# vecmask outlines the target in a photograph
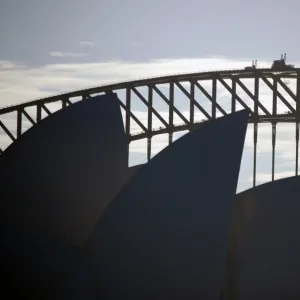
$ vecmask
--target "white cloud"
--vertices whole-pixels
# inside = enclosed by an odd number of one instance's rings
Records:
[[[91,48],[95,46],[95,43],[93,42],[83,41],[79,43],[80,45],[81,46],[86,47],[90,47]]]
[[[151,60],[146,62],[129,62],[120,60],[92,63],[61,63],[45,65],[37,67],[30,67],[18,62],[0,61],[0,107],[11,105],[22,102],[71,91],[93,87],[110,83],[142,78],[147,78],[169,74],[184,73],[226,69],[241,69],[250,64],[250,61],[228,59],[223,57],[213,57],[211,58],[202,58],[188,59],[184,58]],[[277,177],[293,174],[294,169],[295,145],[295,138],[294,125],[279,124],[277,132],[277,146],[276,167]],[[271,124],[259,125],[258,166],[257,181],[262,182],[270,180],[271,160]],[[252,170],[253,134],[252,125],[249,125],[241,171],[240,187],[245,188],[250,187]],[[134,163],[142,162],[136,156],[143,157],[142,161],[146,162],[146,141],[138,141],[131,144],[131,149]],[[272,94],[268,86],[260,85],[260,100],[271,112],[272,102]],[[176,92],[175,97],[175,106],[180,105],[180,112],[189,119],[189,102],[186,97]],[[225,88],[218,85],[218,100],[222,107],[230,109],[231,96]],[[153,153],[157,153],[168,144],[168,138],[165,134],[154,138],[152,147]],[[142,123],[147,124],[147,113],[142,111],[137,105],[139,100],[132,95],[132,108]],[[2,121],[15,132],[15,115],[0,116]],[[253,107],[253,101],[239,88],[238,93],[245,103]],[[196,97],[206,109],[210,109],[211,105],[209,101],[203,98],[198,99],[196,93]],[[3,135],[0,130],[0,145],[10,143],[9,138]],[[271,66],[271,61],[259,62],[259,67],[267,67]],[[244,83],[253,91],[253,81],[245,79]],[[195,120],[201,120],[204,116],[195,109]],[[211,82],[202,82],[204,86],[210,94]],[[153,119],[153,129],[161,126],[157,120]],[[175,124],[184,123],[179,117],[175,116],[174,120]],[[133,124],[132,128],[133,132],[141,131],[141,129]],[[57,104],[51,104],[52,110],[60,109]],[[283,112],[287,110],[283,105],[279,104],[279,109]],[[164,110],[161,115],[167,119],[169,114]],[[291,89],[295,90],[295,82],[290,82]],[[61,56],[67,54],[56,51],[56,55]],[[124,93],[120,92],[118,97],[124,97]],[[26,128],[30,128],[30,123],[26,122]],[[154,102],[160,100],[155,97]],[[286,93],[281,93],[287,98]],[[184,84],[187,89],[188,84]]]
[[[26,67],[22,65],[22,64],[14,62],[2,60],[2,62],[0,59],[0,70],[8,70],[6,71],[11,70],[17,68],[21,69],[22,67]]]
[[[28,67],[14,62],[0,61],[0,86],[1,90],[0,101],[0,107],[41,97],[81,89],[88,88],[114,82],[126,81],[133,79],[146,78],[170,74],[196,72],[212,70],[229,69],[240,69],[249,64],[249,61],[241,61],[222,58],[212,58],[200,59],[167,59],[153,60],[146,62],[127,62],[122,60],[93,63],[60,63],[45,65],[33,68]],[[261,62],[259,66],[269,66],[271,62]],[[63,52],[55,51],[54,54],[59,56],[67,54]]]
[[[65,57],[78,58],[87,56],[87,54],[85,53],[68,52],[58,51],[52,51],[48,53],[50,54],[48,55],[55,57]]]

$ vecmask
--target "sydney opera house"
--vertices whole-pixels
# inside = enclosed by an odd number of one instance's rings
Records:
[[[94,97],[65,108],[44,119],[29,130],[4,151],[0,159],[1,199],[1,291],[5,299],[152,299],[189,300],[246,299],[300,299],[300,243],[299,239],[300,219],[300,182],[298,176],[268,183],[236,195],[236,191],[248,120],[248,110],[243,110],[205,123],[168,146],[146,164],[128,168],[128,153],[127,142],[117,94],[110,94]]]

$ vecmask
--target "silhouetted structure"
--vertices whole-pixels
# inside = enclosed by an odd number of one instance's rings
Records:
[[[297,234],[300,228],[298,196],[300,192],[299,177],[277,181],[236,195],[236,189],[249,111],[245,110],[214,120],[217,103],[213,101],[212,120],[172,143],[145,165],[128,168],[128,129],[130,110],[126,110],[125,122],[126,130],[125,135],[120,109],[120,101],[115,94],[109,93],[73,105],[53,114],[28,131],[7,149],[0,158],[1,209],[0,232],[2,240],[0,262],[3,279],[0,283],[0,291],[6,290],[12,299],[129,299],[220,299],[221,295],[226,299],[263,299],[300,298],[298,284],[300,262],[298,256],[300,241]],[[21,110],[18,114],[18,123],[21,117],[26,112]],[[277,132],[273,127],[273,138]]]
[[[119,299],[124,296],[129,299],[218,299],[222,290],[225,271],[228,227],[234,203],[238,176],[247,125],[248,111],[243,111],[218,119],[184,136],[163,150],[141,169],[134,176],[110,204],[92,234],[87,246],[87,250],[96,269],[99,285],[104,299]]]
[[[299,280],[300,276],[300,241],[299,237],[300,223],[300,204],[299,200],[300,192],[300,177],[292,177],[261,185],[237,195],[237,202],[229,251],[229,291],[229,299],[258,300],[291,299],[300,299],[300,294]]]
[[[9,223],[17,224],[21,226],[30,225],[40,228],[75,245],[82,246],[107,205],[135,170],[128,170],[128,158],[126,138],[118,99],[115,93],[96,97],[77,103],[53,114],[33,127],[7,149],[0,158],[1,206],[0,213],[1,219]]]
[[[33,228],[22,228],[8,224],[1,223],[0,231],[1,239],[0,262],[1,281],[0,282],[1,295],[9,300],[26,299],[38,300],[39,299],[66,299],[83,300],[88,299],[93,300],[99,299],[99,295],[97,291],[90,267],[85,257],[83,250],[48,235],[44,232]]]

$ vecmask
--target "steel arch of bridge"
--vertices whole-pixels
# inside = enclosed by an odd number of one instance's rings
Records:
[[[92,96],[105,93],[124,91],[126,96],[120,102],[121,107],[124,111],[125,131],[128,137],[128,148],[131,141],[147,138],[147,160],[151,159],[151,151],[152,137],[161,134],[169,134],[169,145],[173,140],[173,133],[180,131],[189,130],[201,125],[203,121],[210,120],[237,110],[237,106],[250,109],[249,123],[254,123],[253,138],[254,151],[253,168],[253,186],[256,186],[256,171],[257,149],[258,123],[264,123],[268,122],[272,124],[272,181],[274,180],[275,166],[276,124],[282,122],[295,123],[296,136],[295,163],[295,175],[298,175],[298,155],[300,112],[300,67],[290,71],[275,71],[271,69],[241,70],[230,70],[173,75],[125,82],[101,86],[89,89],[77,91],[11,106],[0,109],[0,127],[13,143],[23,132],[22,127],[24,119],[34,125],[42,119],[42,112],[50,116],[51,112],[47,105],[51,103],[61,103],[61,109],[72,104],[72,98],[80,97],[80,100],[87,100]],[[147,108],[148,124],[144,124],[137,117],[132,109],[132,100],[134,94]],[[189,106],[189,117],[185,116],[174,103],[174,90],[176,86],[188,100]],[[267,109],[264,102],[259,97],[260,84],[262,81],[272,92],[271,109]],[[168,118],[163,118],[160,112],[156,110],[153,104],[153,96],[155,92],[168,106]],[[218,99],[217,86],[221,86],[230,93],[230,108],[224,108]],[[9,127],[4,124],[3,119],[8,113],[16,113],[16,134],[14,135]],[[198,89],[210,103],[210,110],[205,109],[200,101],[197,101],[196,93]],[[241,81],[245,79],[253,79],[253,92]],[[153,118],[154,116],[164,125],[159,128],[152,128]],[[252,105],[248,104],[238,92],[239,87],[250,99]],[[278,113],[278,99],[287,108],[285,113]],[[132,120],[139,126],[140,132],[134,134],[131,130]],[[285,81],[286,79],[295,81],[295,92],[293,92]],[[195,110],[200,111],[205,118],[200,121],[195,119]],[[168,95],[162,92],[158,85],[168,85]],[[203,86],[206,81],[211,81],[211,92],[207,91]],[[147,88],[147,95],[145,96],[138,90],[140,87]],[[291,100],[286,99],[278,89],[282,88]],[[26,110],[35,109],[35,117],[31,116]],[[174,124],[175,115],[183,122],[180,124]],[[0,155],[3,150],[0,144]],[[188,83],[189,89],[185,88]]]

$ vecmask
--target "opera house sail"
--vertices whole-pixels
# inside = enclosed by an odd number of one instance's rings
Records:
[[[236,194],[237,185],[249,115],[249,110],[242,110],[205,122],[166,147],[144,165],[128,167],[128,135],[124,128],[119,97],[114,93],[106,93],[65,107],[42,120],[13,142],[0,156],[1,216],[1,268],[4,275],[1,284],[1,290],[8,293],[13,299],[106,299],[244,299],[300,299],[300,261],[298,257],[300,241],[298,232],[300,228],[299,179],[294,177],[276,181]]]

